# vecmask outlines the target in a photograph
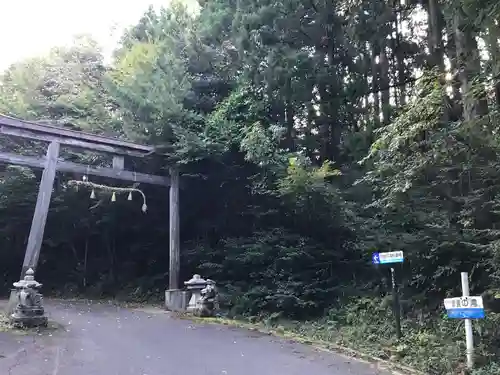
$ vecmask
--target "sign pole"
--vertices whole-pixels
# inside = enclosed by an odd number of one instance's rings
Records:
[[[391,267],[392,290],[393,304],[393,309],[395,318],[396,330],[396,335],[399,340],[402,336],[401,325],[401,321],[400,306],[398,290],[396,282],[395,268]]]
[[[471,319],[465,319],[466,348],[467,364],[468,369],[472,370],[474,365],[473,358],[473,354],[474,350],[473,345],[473,340],[472,323]],[[467,272],[462,272],[461,275],[462,294],[465,298],[470,296],[468,274]]]
[[[393,311],[395,319],[396,331],[397,338],[399,339],[402,337],[401,324],[401,311],[398,291],[395,271],[395,267],[391,267],[392,292],[393,306]],[[375,265],[387,264],[404,263],[404,256],[403,251],[394,251],[392,252],[376,252],[372,254],[372,263]]]
[[[465,324],[467,368],[472,371],[474,364],[473,332],[472,329],[472,319],[481,319],[485,318],[485,313],[483,299],[481,296],[470,296],[469,281],[467,272],[462,272],[461,275],[462,297],[445,298],[444,303],[448,318],[455,319],[463,319]]]

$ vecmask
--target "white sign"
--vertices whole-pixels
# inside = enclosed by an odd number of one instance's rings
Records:
[[[372,263],[375,264],[381,264],[398,263],[402,263],[404,260],[403,251],[393,251],[395,252],[375,253],[372,256]]]
[[[484,309],[483,300],[481,296],[471,296],[469,297],[460,297],[448,298],[444,300],[444,305],[447,310],[455,309],[470,308]]]
[[[478,296],[464,296],[462,297],[458,297],[445,299],[444,302],[448,317],[454,319],[481,319],[485,317],[485,314],[482,297]]]

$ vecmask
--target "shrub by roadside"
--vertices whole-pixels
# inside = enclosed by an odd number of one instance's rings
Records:
[[[360,298],[351,301],[341,307],[332,309],[321,319],[306,321],[292,321],[281,318],[279,313],[265,316],[240,317],[236,318],[272,330],[278,334],[292,334],[303,339],[301,341],[320,343],[326,347],[347,347],[374,357],[402,364],[430,375],[455,375],[465,373],[465,342],[463,321],[447,319],[445,315],[428,315],[414,316],[402,320],[403,338],[397,341],[394,326],[394,321],[391,309],[385,298]],[[474,321],[475,357],[477,368],[472,374],[476,375],[498,375],[500,366],[499,356],[500,352],[500,314],[488,312],[486,319]]]

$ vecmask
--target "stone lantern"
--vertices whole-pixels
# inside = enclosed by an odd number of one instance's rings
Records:
[[[206,280],[196,273],[192,278],[184,283],[188,291],[191,295],[186,309],[187,311],[199,316],[212,316],[214,312],[215,306],[216,291],[215,288],[215,282],[211,280]]]
[[[44,315],[43,298],[38,290],[42,285],[34,279],[34,272],[31,268],[26,271],[24,279],[17,282],[13,283],[15,289],[16,301],[17,303],[12,313],[9,318],[12,324],[16,326],[24,326],[28,327],[39,326],[46,326],[48,318]]]

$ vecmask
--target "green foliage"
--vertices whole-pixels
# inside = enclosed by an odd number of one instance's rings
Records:
[[[379,217],[375,223],[374,231],[385,228],[385,238],[381,238],[374,246],[397,248],[405,251],[412,264],[412,274],[408,285],[426,293],[426,300],[431,292],[441,296],[453,289],[452,282],[458,278],[457,265],[472,272],[476,293],[497,285],[497,245],[496,214],[498,185],[493,161],[489,158],[500,151],[493,124],[498,122],[496,111],[471,121],[461,121],[451,124],[446,119],[445,112],[450,110],[443,105],[444,94],[435,77],[423,79],[420,89],[421,95],[391,124],[379,130],[380,135],[366,161],[372,164],[372,168],[358,183],[369,183],[376,194],[371,206],[379,208]],[[483,186],[486,180],[489,187]]]
[[[404,320],[402,325],[404,336],[400,341],[395,338],[394,320],[389,300],[384,298],[358,297],[340,301],[337,306],[328,311],[322,319],[303,322],[276,320],[271,322],[273,328],[277,326],[325,346],[331,344],[349,348],[380,358],[399,362],[430,375],[455,374],[465,367],[464,360],[465,343],[462,324],[439,316],[428,316],[422,320],[410,319]],[[476,363],[481,366],[497,354],[488,350],[492,348],[491,341],[497,340],[498,330],[495,326],[498,319],[498,314],[488,314],[487,320],[475,322],[476,348]],[[493,363],[482,368],[478,373],[493,374],[497,365]]]
[[[115,68],[110,74],[113,84],[117,91],[120,108],[126,109],[125,113],[133,124],[132,133],[128,136],[133,139],[142,140],[169,139],[168,121],[171,117],[178,116],[182,109],[182,100],[189,87],[183,63],[177,56],[167,53],[172,50],[162,41],[152,41],[147,43],[143,42],[135,42],[117,63]]]
[[[498,364],[494,363],[491,364],[480,368],[473,371],[472,374],[473,375],[487,375],[496,374],[500,371],[500,367]]]
[[[326,340],[343,342],[437,373],[460,371],[462,343],[456,338],[457,323],[442,320],[442,298],[458,294],[459,271],[470,272],[473,293],[484,294],[489,318],[479,324],[482,354],[495,354],[499,345],[495,326],[500,286],[499,213],[500,180],[498,176],[500,85],[499,8],[497,2],[460,0],[394,3],[374,1],[262,1],[204,0],[196,16],[178,1],[161,11],[147,10],[135,25],[124,32],[111,64],[107,65],[98,45],[88,37],[78,37],[72,45],[13,65],[0,78],[0,112],[147,143],[155,146],[156,156],[126,165],[134,170],[161,174],[174,164],[182,169],[181,219],[183,279],[199,272],[218,281],[225,289],[225,305],[234,314],[306,317],[330,311],[306,333],[323,335]],[[66,182],[76,176],[58,175],[38,271],[48,291],[67,286],[62,292],[116,295],[118,290],[137,300],[161,294],[168,278],[167,225],[168,194],[162,189],[140,186],[148,198],[148,214],[142,214],[139,202],[123,199],[90,201],[88,192],[69,188]],[[0,268],[6,288],[17,277],[35,200],[38,173],[11,167],[0,171],[0,249]],[[373,251],[403,250],[406,261],[399,273],[406,335],[401,342],[394,342],[386,298],[389,282],[385,268],[375,269],[368,262]],[[41,155],[42,149],[39,143],[1,139],[2,150]],[[98,155],[64,150],[62,157],[90,165],[103,166],[108,162]],[[494,360],[486,355],[481,363],[495,371]],[[435,357],[440,344],[445,352]]]
[[[331,261],[331,250],[324,248],[308,239],[279,229],[267,232],[258,232],[250,237],[225,239],[215,248],[195,247],[188,252],[189,259],[196,258],[199,263],[197,269],[207,277],[217,280],[227,296],[226,307],[235,315],[257,315],[263,312],[286,313],[297,317],[320,313],[328,304],[328,299],[334,299],[337,294],[341,293],[341,273],[335,271],[335,265]],[[256,284],[251,280],[260,280]]]
[[[57,121],[62,124],[67,123],[82,129],[97,132],[115,133],[114,124],[106,108],[110,103],[102,87],[105,71],[102,54],[99,47],[95,41],[89,37],[82,35],[74,39],[72,45],[62,48],[55,48],[46,56],[27,60],[13,65],[4,72],[0,89],[0,112],[28,119]]]

